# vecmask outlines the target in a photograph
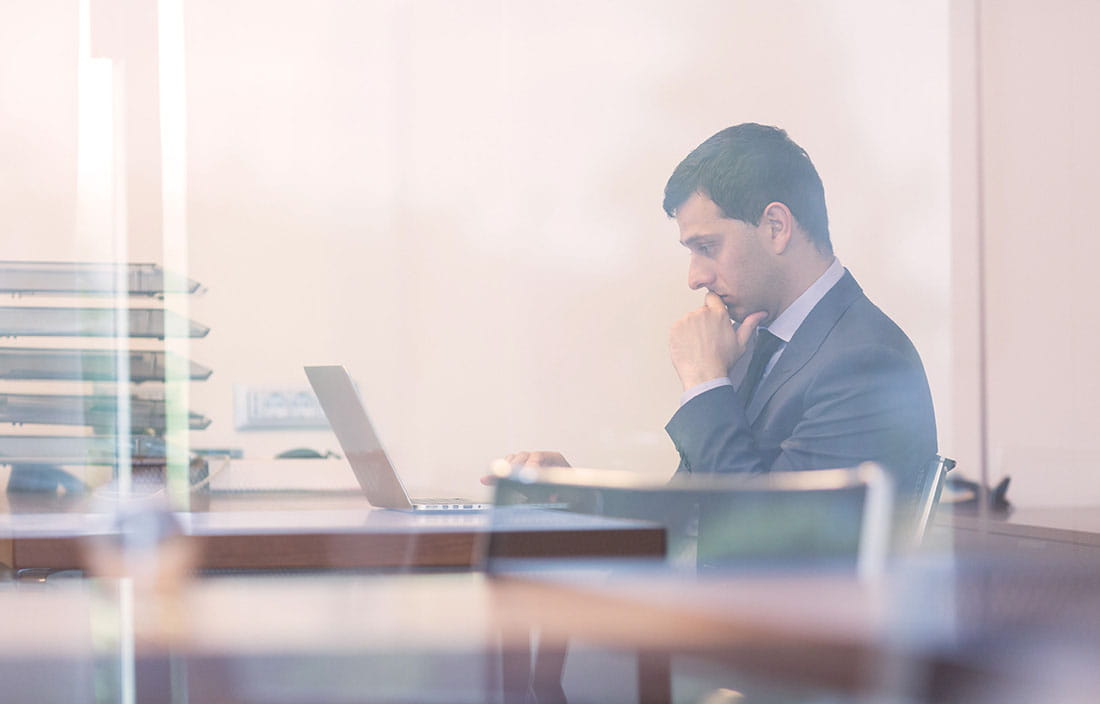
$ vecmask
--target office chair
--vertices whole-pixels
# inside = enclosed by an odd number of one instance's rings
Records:
[[[571,468],[520,468],[497,479],[493,506],[515,508],[526,506],[533,510],[656,522],[666,529],[669,566],[703,570],[732,567],[736,569],[846,562],[860,575],[871,576],[882,569],[890,544],[893,486],[887,473],[871,462],[855,468],[772,473],[756,475],[679,475],[666,483],[656,483],[626,471]],[[502,525],[506,512],[492,519],[484,556],[487,572],[500,571],[495,526]]]
[[[893,487],[889,477],[879,466],[868,463],[855,468],[752,475],[682,475],[667,483],[648,482],[629,472],[567,468],[521,468],[498,478],[494,504],[499,507],[529,506],[533,509],[657,522],[665,527],[669,552],[660,567],[685,572],[690,576],[735,571],[783,569],[824,569],[849,571],[866,579],[882,572],[890,545]],[[531,695],[537,702],[566,701],[561,682],[566,643],[540,644],[533,660],[522,650],[505,656],[502,675],[506,701],[523,701]],[[639,653],[639,686],[645,680],[652,697],[654,681],[671,697],[668,654]],[[491,529],[484,563],[489,574],[509,573],[516,562],[496,560]],[[602,569],[615,570],[615,560],[603,560]],[[554,569],[542,562],[534,569]],[[573,568],[568,561],[561,561],[562,568]]]
[[[901,535],[909,533],[910,546],[915,548],[921,546],[935,509],[938,504],[946,478],[946,474],[956,467],[956,460],[936,454],[925,464],[919,477],[916,491],[908,505],[909,515],[905,517],[911,524],[907,532],[904,528],[898,529]]]

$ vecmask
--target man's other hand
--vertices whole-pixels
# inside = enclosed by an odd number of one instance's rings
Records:
[[[553,451],[523,451],[509,454],[500,459],[494,460],[491,466],[495,473],[481,477],[481,483],[485,485],[492,485],[495,481],[497,471],[508,471],[514,468],[526,466],[535,467],[567,467],[571,466],[561,453]]]
[[[716,293],[708,292],[702,307],[689,313],[674,324],[670,332],[670,357],[685,390],[707,381],[727,376],[729,368],[742,356],[756,328],[768,314],[762,311],[747,316],[740,326],[734,327],[722,299]]]

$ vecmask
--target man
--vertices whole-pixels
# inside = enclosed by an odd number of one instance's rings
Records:
[[[674,323],[670,335],[670,356],[684,388],[680,408],[665,427],[680,454],[680,473],[749,473],[846,467],[872,459],[890,470],[900,495],[912,493],[919,473],[937,450],[932,400],[920,358],[906,335],[864,295],[857,283],[833,255],[822,183],[808,155],[779,128],[748,123],[725,129],[703,142],[679,164],[666,185],[663,208],[679,225],[680,241],[690,252],[688,286],[707,291],[703,306]],[[518,453],[507,458],[511,464],[567,464],[558,453]]]
[[[666,427],[681,457],[678,473],[745,473],[849,467],[871,459],[891,471],[900,501],[915,495],[919,473],[931,462],[937,447],[931,395],[919,356],[907,336],[864,295],[858,284],[833,255],[822,183],[807,153],[778,128],[749,123],[726,128],[701,144],[678,165],[665,187],[664,209],[679,225],[680,241],[690,252],[688,283],[692,289],[707,289],[704,305],[675,322],[670,333],[670,355],[684,389],[680,407]],[[549,701],[565,701],[560,684],[564,647],[538,659],[534,673],[526,672],[530,687]],[[523,452],[505,458],[510,465],[568,465],[557,452]]]

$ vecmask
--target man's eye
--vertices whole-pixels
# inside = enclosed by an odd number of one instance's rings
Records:
[[[705,255],[709,256],[716,250],[716,246],[708,244],[706,245],[700,245],[698,249],[699,253]]]

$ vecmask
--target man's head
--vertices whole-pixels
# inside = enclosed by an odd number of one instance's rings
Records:
[[[807,153],[780,128],[752,123],[744,123],[720,131],[695,148],[677,167],[666,185],[663,206],[669,216],[674,218],[678,208],[696,191],[707,197],[721,208],[726,217],[757,225],[767,205],[773,201],[785,204],[816,248],[824,254],[832,255],[827,213],[822,182]]]
[[[664,209],[680,226],[681,242],[693,252],[688,284],[693,288],[707,288],[721,296],[735,321],[762,309],[773,319],[818,277],[833,257],[822,183],[807,153],[778,128],[748,123],[724,129],[701,144],[678,165],[665,187]]]

